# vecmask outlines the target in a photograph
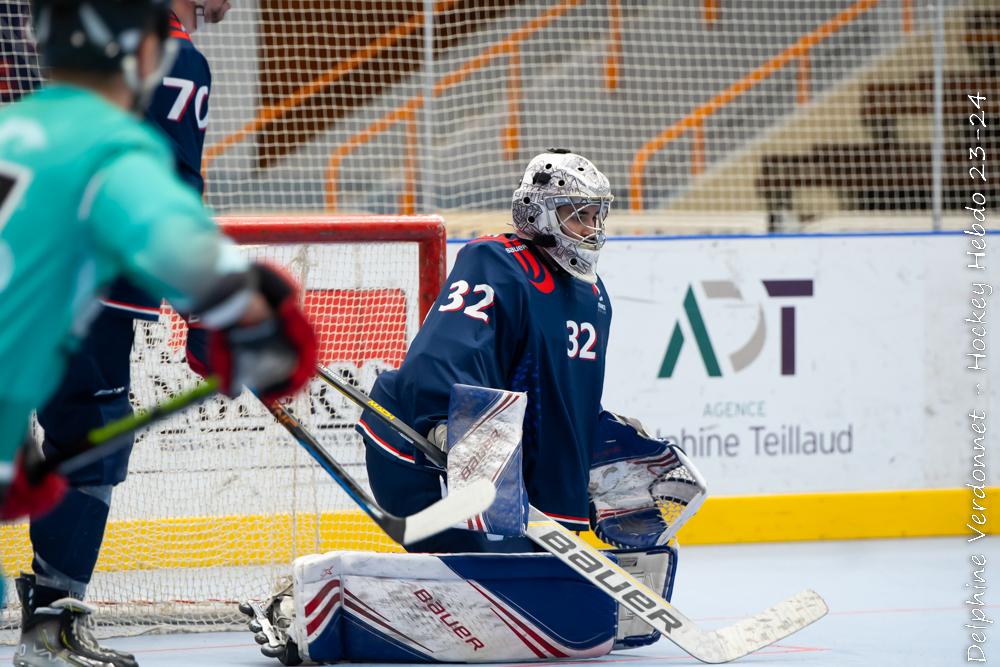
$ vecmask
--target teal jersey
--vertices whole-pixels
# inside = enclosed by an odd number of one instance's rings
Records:
[[[30,414],[52,393],[63,372],[67,358],[98,308],[96,298],[110,281],[122,274],[152,295],[168,299],[179,309],[186,309],[212,287],[220,275],[246,264],[218,231],[197,194],[175,176],[173,155],[156,131],[91,91],[55,84],[0,110],[0,383],[0,461],[9,460],[24,435]]]

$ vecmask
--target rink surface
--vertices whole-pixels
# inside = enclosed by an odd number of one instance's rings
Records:
[[[712,630],[759,611],[805,587],[813,588],[826,598],[831,610],[828,616],[788,639],[734,663],[760,666],[883,666],[931,667],[976,664],[965,661],[972,631],[962,626],[970,621],[966,601],[973,576],[969,555],[985,554],[986,616],[1000,620],[1000,537],[985,538],[970,546],[960,537],[949,538],[851,541],[682,548],[674,604],[705,628]],[[194,666],[278,666],[279,662],[261,656],[249,633],[233,632],[135,637],[111,640],[106,643],[135,653],[142,667]],[[640,667],[657,664],[680,665],[701,664],[663,639],[651,646],[587,661],[568,661],[561,664],[602,663]],[[1000,622],[996,622],[983,645],[988,663],[1000,663]],[[10,664],[13,647],[1,647],[0,664]]]

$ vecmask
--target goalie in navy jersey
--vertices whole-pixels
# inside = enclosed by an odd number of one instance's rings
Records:
[[[130,364],[135,320],[157,321],[161,303],[121,278],[111,286],[99,315],[70,361],[58,391],[37,414],[45,435],[43,450],[54,450],[80,442],[89,431],[130,413]],[[24,610],[23,625],[27,627],[35,610],[67,596],[83,599],[95,568],[110,509],[113,487],[125,480],[131,448],[126,448],[69,475],[70,488],[62,502],[51,513],[31,520],[30,534],[33,550],[32,575],[23,575],[15,581]],[[173,149],[178,175],[201,196],[205,187],[200,167],[208,117],[211,76],[207,60],[193,44],[190,34],[201,20],[212,24],[221,21],[230,7],[229,0],[172,0],[168,34],[177,56],[146,108],[146,120],[163,131]],[[137,664],[132,655],[100,646],[91,638],[89,645],[66,648],[80,663],[131,667]],[[188,334],[187,357],[190,367],[204,376],[207,372],[207,336],[204,330],[191,327]],[[17,665],[69,665],[60,658],[47,659],[29,649]],[[23,630],[21,643],[30,647],[34,639]]]
[[[465,525],[408,545],[409,555],[336,552],[297,559],[290,580],[280,581],[268,602],[243,606],[263,653],[289,664],[310,661],[498,662],[593,656],[653,642],[659,635],[609,597],[525,537],[528,503],[573,531],[592,529],[614,548],[621,566],[669,599],[676,566],[676,550],[667,542],[704,499],[704,484],[677,446],[650,437],[637,421],[602,410],[602,392],[612,308],[596,267],[613,198],[608,179],[586,158],[562,149],[551,149],[531,160],[512,198],[513,233],[474,239],[460,251],[444,286],[398,370],[380,373],[370,397],[447,453],[447,470],[439,469],[368,408],[356,425],[365,442],[368,479],[377,502],[392,515],[409,516],[441,499],[445,487],[458,488],[474,475],[491,479],[498,488],[494,506]]]
[[[583,531],[592,526],[605,541],[621,547],[660,547],[679,524],[667,527],[662,504],[648,492],[681,469],[673,446],[650,437],[636,420],[604,411],[601,403],[612,306],[595,266],[606,238],[605,225],[613,199],[609,181],[588,159],[564,149],[552,149],[531,159],[512,198],[513,233],[474,239],[460,251],[442,291],[398,370],[381,373],[371,391],[372,398],[447,452],[459,438],[449,438],[449,419],[456,414],[456,387],[470,386],[523,394],[526,399],[519,452],[523,491],[532,505],[571,530]],[[405,515],[439,500],[447,475],[432,466],[405,440],[366,410],[357,424],[366,444],[366,463],[374,496],[389,512]],[[470,530],[450,530],[408,547],[415,552],[531,552],[537,548],[513,526],[492,532],[488,520]],[[672,510],[694,512],[702,495],[695,483]],[[632,461],[636,476],[625,484],[605,467],[621,461]],[[626,507],[614,496],[624,489]]]
[[[461,249],[441,293],[398,370],[381,373],[371,392],[372,398],[443,448],[452,385],[460,384],[523,392],[528,395],[523,430],[523,467],[526,490],[533,505],[574,531],[589,527],[588,474],[601,400],[612,307],[595,267],[605,239],[605,223],[613,198],[608,180],[588,159],[572,153],[553,150],[532,159],[512,200],[514,233],[475,239]],[[389,512],[408,514],[440,498],[439,472],[426,465],[422,455],[367,413],[358,424],[366,442],[369,479],[376,498]],[[491,542],[481,533],[454,530],[415,545],[416,551],[532,551],[526,538]]]

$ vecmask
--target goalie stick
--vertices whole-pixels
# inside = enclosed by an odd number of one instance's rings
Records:
[[[453,526],[489,508],[495,498],[496,490],[490,482],[484,479],[454,492],[430,506],[412,515],[401,517],[386,512],[375,501],[302,425],[291,413],[276,402],[264,404],[274,417],[364,511],[397,543],[405,545],[427,538]]]
[[[714,631],[704,630],[655,592],[636,579],[599,551],[534,507],[529,507],[528,537],[562,561],[694,658],[706,663],[715,664],[733,661],[782,639],[816,621],[828,612],[827,604],[816,592],[807,589],[760,613]],[[432,462],[443,468],[446,464],[446,454],[356,387],[320,364],[317,371],[324,380],[362,408],[370,408],[387,424],[408,440]]]

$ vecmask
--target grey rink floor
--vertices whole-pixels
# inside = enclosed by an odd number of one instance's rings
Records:
[[[967,650],[971,643],[968,599],[973,576],[971,554],[986,556],[982,599],[987,618],[1000,620],[1000,537],[985,538],[969,546],[962,537],[948,538],[850,541],[682,548],[674,600],[676,606],[706,629],[714,629],[761,610],[803,588],[813,588],[826,598],[831,611],[827,617],[781,642],[735,663],[757,666],[884,666],[931,667],[985,663],[967,661]],[[260,656],[249,633],[209,633],[109,639],[108,644],[135,653],[142,667],[192,666],[278,666],[279,662]],[[663,639],[651,646],[581,662],[617,664],[630,667],[701,664]],[[986,631],[986,641],[982,646],[987,663],[1000,663],[1000,621]],[[1,647],[0,664],[10,664],[13,647]]]

